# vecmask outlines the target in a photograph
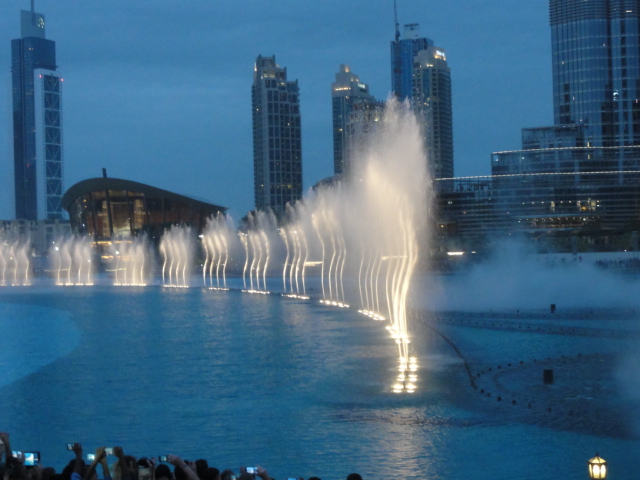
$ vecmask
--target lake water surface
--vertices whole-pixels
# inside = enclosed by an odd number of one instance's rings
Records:
[[[635,479],[640,441],[550,427],[488,407],[470,385],[463,362],[450,345],[424,323],[417,322],[415,336],[421,367],[418,392],[410,396],[391,393],[397,363],[396,350],[382,324],[360,315],[353,309],[334,309],[309,301],[293,300],[274,295],[255,295],[198,289],[67,287],[0,288],[0,430],[11,432],[13,449],[42,451],[42,464],[61,468],[70,458],[66,442],[82,442],[87,452],[99,445],[120,445],[135,457],[176,453],[188,459],[206,458],[215,467],[237,469],[241,465],[262,465],[277,479],[293,476],[340,479],[355,471],[367,479],[397,478],[462,479],[586,479],[586,461],[598,451],[609,461],[613,479]],[[472,328],[459,323],[440,328],[469,359],[489,365],[507,358],[531,358],[549,350],[576,353],[576,342],[567,336],[533,336],[526,332]],[[584,349],[593,337],[580,337]]]

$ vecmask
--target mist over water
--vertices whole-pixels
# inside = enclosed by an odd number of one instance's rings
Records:
[[[618,273],[598,267],[589,255],[561,256],[533,254],[524,243],[504,242],[489,260],[480,262],[459,274],[448,276],[431,276],[423,278],[421,290],[425,293],[417,306],[434,310],[475,311],[502,310],[549,309],[550,304],[556,304],[559,309],[567,308],[640,309],[640,281],[637,276]],[[616,259],[616,253],[611,253],[610,257]]]
[[[620,425],[619,430],[611,429],[608,434],[640,437],[640,302],[640,279],[638,275],[603,268],[596,264],[596,259],[618,260],[623,254],[613,252],[609,254],[538,255],[521,242],[506,242],[499,246],[491,258],[469,266],[452,275],[425,275],[415,287],[424,294],[412,297],[412,307],[435,316],[444,314],[458,325],[467,323],[469,331],[460,337],[460,328],[450,333],[463,353],[471,356],[476,365],[497,364],[521,360],[547,361],[545,368],[555,368],[561,384],[548,390],[552,397],[565,390],[555,401],[565,402],[564,418],[556,421],[574,429],[570,415],[574,414],[571,401],[585,402],[578,423],[589,424],[595,412],[606,412],[603,422]],[[518,384],[529,381],[514,376],[510,379]],[[550,311],[551,303],[556,306],[555,314]]]

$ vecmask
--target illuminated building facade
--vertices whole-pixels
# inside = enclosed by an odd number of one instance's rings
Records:
[[[335,81],[332,85],[332,109],[333,129],[334,175],[350,174],[351,170],[350,151],[364,135],[374,128],[375,123],[381,119],[384,102],[376,100],[370,93],[368,85],[360,81],[359,77],[351,71],[349,66],[343,64],[335,77]]]
[[[299,91],[298,81],[287,81],[287,70],[277,65],[275,56],[268,57],[258,56],[255,64],[252,91],[252,107],[255,208],[260,210],[271,209],[278,215],[282,215],[287,204],[292,204],[302,197],[302,160]]]
[[[535,242],[541,251],[571,252],[621,250],[638,250],[638,232],[640,228],[640,171],[624,172],[624,183],[619,183],[620,171],[583,173],[532,173],[444,179],[435,180],[437,220],[434,230],[441,248],[466,251],[485,249],[504,238],[526,238]],[[547,151],[548,156],[561,155],[560,151]]]
[[[432,40],[420,36],[419,24],[409,24],[404,26],[404,34],[402,40],[396,24],[396,38],[391,45],[392,92],[401,101],[408,100],[422,121],[430,173],[433,178],[452,178],[454,173],[452,100],[451,73],[447,63],[445,49],[435,46]]]
[[[55,42],[45,39],[45,26],[44,15],[32,11],[21,11],[21,38],[12,40],[12,71],[14,180],[15,215],[17,219],[33,220],[42,219],[62,219],[64,212],[60,202],[63,192],[62,98],[62,79],[57,72]]]
[[[91,236],[94,242],[130,239],[145,232],[154,241],[158,241],[165,230],[173,225],[187,225],[201,232],[206,225],[207,219],[220,213],[224,213],[228,208],[209,203],[140,183],[122,179],[101,177],[84,180],[70,187],[65,193],[62,199],[62,204],[69,214],[72,231],[76,234]]]

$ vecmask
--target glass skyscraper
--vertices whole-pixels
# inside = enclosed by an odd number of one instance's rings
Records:
[[[45,22],[44,15],[32,11],[21,11],[21,38],[12,40],[12,77],[15,212],[16,218],[30,220],[63,218],[63,210],[60,202],[63,192],[62,108],[62,80],[57,72],[55,42],[45,39]]]
[[[619,181],[623,182],[623,172],[640,169],[640,159],[635,146],[640,146],[640,0],[549,0],[552,52],[553,98],[554,127],[527,128],[522,131],[523,150],[493,154],[492,168],[493,174],[620,171]],[[552,152],[548,149],[561,149]]]
[[[640,229],[638,194],[640,168],[640,0],[548,0],[551,38],[554,126],[522,129],[522,150],[494,152],[492,156],[493,200],[496,211],[508,212],[515,224],[537,236],[553,236],[557,241],[570,239],[575,246],[582,243],[594,249],[629,248]]]
[[[640,40],[639,29],[640,0],[550,0],[550,18],[552,45],[552,54],[554,121],[555,125],[577,124],[585,126],[584,140],[589,146],[607,147],[640,144]]]
[[[391,43],[392,91],[399,101],[409,101],[423,123],[424,133],[430,173],[433,178],[450,178],[454,175],[451,74],[447,64],[445,49],[435,46],[433,41],[420,35],[419,24],[409,24],[404,26],[404,34],[402,40],[398,31],[396,31],[396,40]]]
[[[268,57],[258,56],[254,68],[254,79],[252,87],[253,150],[254,164],[254,182],[255,208],[261,210],[270,208],[278,215],[282,215],[288,203],[292,204],[302,197],[302,161],[299,92],[298,81],[287,81],[286,69],[277,65],[275,56]]]

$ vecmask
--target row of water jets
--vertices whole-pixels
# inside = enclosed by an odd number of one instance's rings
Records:
[[[3,235],[0,238],[0,286],[22,286],[31,284],[31,269],[30,260],[31,252],[29,244],[8,238]]]
[[[227,277],[231,275],[242,277],[242,290],[249,293],[267,294],[276,289],[287,296],[309,300],[312,282],[313,295],[326,305],[345,308],[358,303],[359,312],[376,320],[387,322],[387,328],[398,347],[398,377],[392,388],[396,392],[415,391],[418,365],[411,348],[407,306],[411,280],[417,264],[419,239],[429,199],[426,188],[426,162],[420,128],[411,112],[391,100],[387,106],[384,120],[366,143],[350,149],[353,177],[316,190],[287,210],[278,221],[272,212],[250,212],[237,232],[227,217],[219,216],[210,219],[205,229],[198,235],[188,227],[175,226],[165,232],[155,250],[144,237],[114,244],[110,256],[110,268],[115,285],[146,285],[151,282],[157,267],[163,286],[187,288],[197,281],[209,289],[227,289]],[[59,241],[49,253],[52,274],[59,285],[94,284],[90,245],[87,239],[72,238]],[[10,251],[0,250],[0,266],[9,265],[3,272],[3,285],[11,276],[11,282],[28,281],[28,266],[20,249],[13,246]],[[281,287],[267,284],[281,277]]]
[[[53,243],[47,255],[48,261],[47,271],[54,280],[57,285],[94,285],[94,276],[92,260],[93,255],[90,238],[66,237]],[[35,255],[34,250],[30,242],[8,232],[0,232],[0,286],[31,286],[33,279],[33,264],[32,259]]]

